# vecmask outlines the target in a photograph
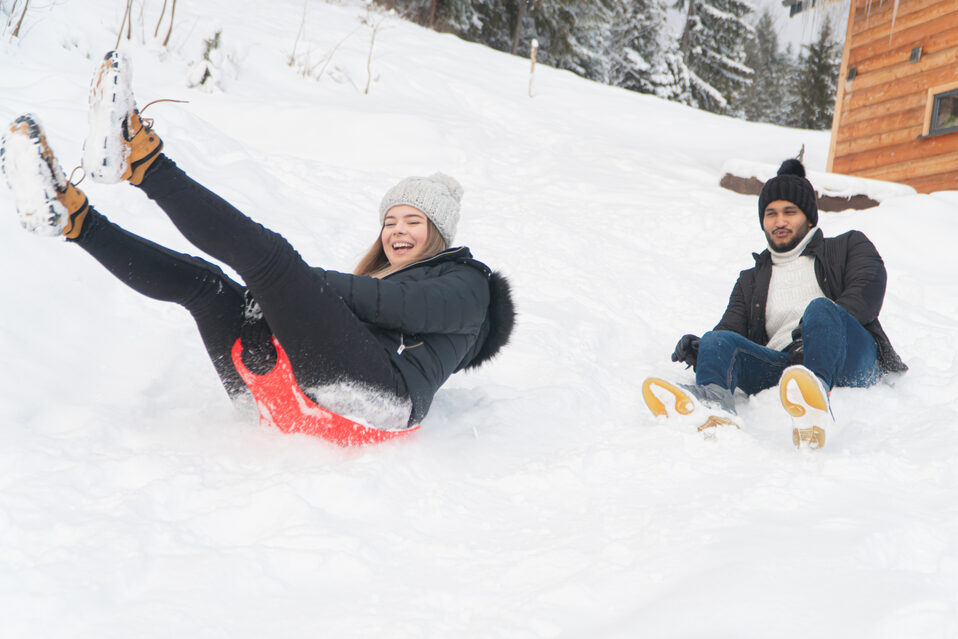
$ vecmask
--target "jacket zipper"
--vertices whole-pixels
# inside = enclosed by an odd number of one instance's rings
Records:
[[[399,346],[396,351],[398,355],[402,355],[405,350],[415,348],[421,346],[424,342],[420,342],[416,344],[412,344],[408,346],[404,344],[404,334],[400,332],[400,342]]]
[[[427,264],[440,258],[452,256],[464,249],[462,247],[452,249],[448,249],[432,257],[425,260],[408,265],[388,275],[382,279],[386,279],[411,268]],[[424,344],[421,342],[407,346],[404,342],[404,334],[400,331],[400,343],[396,351],[397,355],[402,355],[405,350],[415,348]]]

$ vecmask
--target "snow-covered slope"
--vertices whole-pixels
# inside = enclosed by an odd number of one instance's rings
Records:
[[[890,199],[872,211],[821,215],[826,234],[860,228],[878,245],[890,272],[882,323],[912,371],[869,390],[835,389],[832,404],[845,429],[818,453],[798,453],[773,392],[740,403],[748,428],[709,440],[655,423],[640,401],[638,383],[653,373],[690,381],[692,374],[667,359],[678,336],[714,326],[738,272],[763,245],[754,199],[718,188],[723,161],[733,157],[774,164],[805,146],[809,170],[824,170],[828,134],[744,123],[584,81],[569,73],[538,67],[530,100],[528,62],[386,17],[376,33],[369,94],[363,94],[372,29],[359,23],[366,10],[355,1],[306,3],[306,26],[297,43],[305,3],[212,0],[179,4],[168,50],[152,39],[160,2],[134,3],[133,39],[121,44],[133,60],[139,104],[163,97],[190,101],[149,107],[170,156],[201,181],[292,241],[312,264],[349,270],[376,235],[378,198],[401,177],[445,170],[466,186],[459,240],[512,279],[520,317],[512,345],[478,373],[457,375],[441,390],[421,432],[407,441],[354,451],[271,431],[238,417],[224,395],[186,313],[129,292],[76,247],[19,230],[11,192],[0,186],[0,344],[3,426],[0,430],[0,637],[298,637],[307,635],[351,637],[950,637],[958,635],[958,348],[958,260],[950,238],[958,217],[958,192]],[[21,40],[0,40],[0,122],[29,110],[40,116],[65,167],[77,165],[85,132],[87,86],[97,59],[115,44],[123,2],[62,0],[29,9]],[[98,209],[127,228],[178,250],[193,251],[156,207],[133,187],[81,184]],[[218,90],[187,89],[206,39],[222,30]],[[300,65],[287,65],[295,43]]]

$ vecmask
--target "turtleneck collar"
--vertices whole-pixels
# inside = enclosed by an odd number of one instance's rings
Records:
[[[784,264],[792,261],[801,255],[805,249],[812,240],[816,233],[818,227],[812,227],[799,244],[787,252],[778,252],[770,248],[769,250],[773,264]]]

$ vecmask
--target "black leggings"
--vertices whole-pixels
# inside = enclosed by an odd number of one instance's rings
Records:
[[[307,265],[295,249],[280,235],[249,219],[223,199],[192,180],[168,158],[160,155],[139,187],[161,207],[181,233],[200,250],[229,265],[240,275],[263,312],[259,321],[244,313],[246,288],[231,279],[218,267],[202,259],[178,253],[123,230],[92,209],[76,242],[128,286],[151,298],[180,304],[192,314],[215,369],[231,397],[248,392],[231,361],[231,348],[238,337],[243,336],[244,363],[256,373],[267,373],[276,359],[268,338],[272,332],[288,354],[297,383],[309,394],[311,388],[340,383],[355,384],[400,399],[409,399],[406,386],[384,347],[326,283],[325,272]]]

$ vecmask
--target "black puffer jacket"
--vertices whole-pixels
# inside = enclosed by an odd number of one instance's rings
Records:
[[[410,423],[417,423],[426,415],[436,391],[452,374],[462,369],[479,365],[494,355],[508,341],[514,322],[514,312],[508,283],[505,278],[472,257],[468,248],[462,247],[447,250],[429,259],[409,265],[381,279],[325,270],[326,280],[361,321],[365,322],[390,354],[392,361],[405,380],[413,406]]]
[[[827,297],[845,309],[874,336],[878,349],[879,363],[884,372],[905,372],[907,368],[891,345],[878,320],[885,292],[887,275],[883,262],[874,246],[861,231],[850,231],[833,238],[824,238],[822,231],[818,228],[802,254],[815,257],[815,273],[820,287]],[[728,330],[740,334],[761,345],[767,345],[769,338],[766,332],[766,305],[772,268],[771,252],[767,249],[759,254],[753,254],[757,266],[741,272],[731,294],[728,306],[721,320],[714,330]]]

